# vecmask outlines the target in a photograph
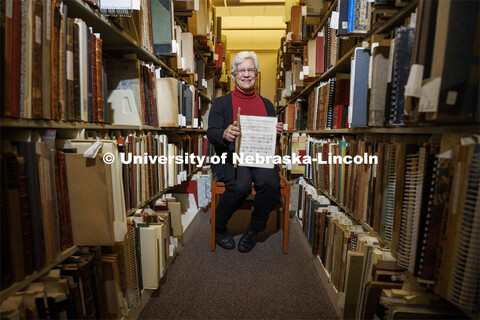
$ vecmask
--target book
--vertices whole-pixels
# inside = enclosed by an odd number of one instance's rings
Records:
[[[153,41],[153,50],[156,55],[164,54],[168,54],[172,53],[173,27],[173,6],[171,0],[150,0],[151,10],[151,18]]]
[[[43,103],[42,98],[42,21],[42,17],[43,5],[40,0],[35,0],[33,3],[33,26],[32,49],[33,53],[32,72],[32,118],[36,119],[40,119],[43,115],[42,106]]]
[[[413,45],[414,29],[407,27],[398,27],[395,32],[395,46],[391,48],[393,55],[393,68],[391,82],[391,86],[387,100],[387,112],[388,124],[393,125],[404,125],[405,123],[404,100],[405,86],[407,83],[409,72],[409,63],[411,59],[412,49]]]
[[[67,173],[68,189],[70,201],[71,218],[73,239],[74,245],[102,245],[111,246],[114,242],[113,219],[114,221],[112,189],[112,180],[110,167],[105,164],[99,155],[94,159],[86,159],[80,154],[67,154],[65,156]],[[86,178],[90,182],[79,183]]]
[[[367,127],[367,121],[368,109],[367,104],[368,82],[368,74],[370,58],[370,54],[368,50],[361,48],[356,48],[352,62],[351,74],[350,91],[349,118],[349,127]]]
[[[155,81],[156,96],[158,101],[163,101],[167,103],[159,103],[157,106],[158,122],[159,126],[164,127],[179,127],[179,107],[177,91],[178,89],[178,80],[174,78],[156,78]]]
[[[431,96],[438,100],[438,105],[432,99],[420,99],[420,111],[426,112],[426,119],[430,121],[453,122],[478,122],[479,118],[478,110],[474,106],[478,105],[478,78],[473,76],[477,66],[476,62],[466,62],[475,61],[479,51],[474,48],[474,43],[466,39],[474,39],[478,34],[478,17],[475,13],[479,8],[477,3],[466,1],[442,1],[438,3],[436,28],[435,33],[435,42],[433,51],[431,79],[436,81]],[[460,21],[456,21],[458,16],[465,17]],[[439,21],[443,22],[440,26]]]

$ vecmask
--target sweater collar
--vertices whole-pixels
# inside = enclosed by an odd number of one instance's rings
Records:
[[[235,87],[235,88],[232,92],[236,97],[244,99],[251,99],[255,97],[256,95],[256,94],[255,90],[252,91],[248,93],[245,93],[239,90],[238,87]]]

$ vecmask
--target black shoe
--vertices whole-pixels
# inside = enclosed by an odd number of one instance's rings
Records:
[[[239,242],[238,246],[238,250],[243,253],[246,253],[252,250],[255,246],[257,242],[257,234],[255,231],[248,229],[242,236]]]
[[[233,238],[228,231],[228,230],[222,233],[215,233],[215,242],[223,248],[229,250],[231,250],[235,248],[235,242]]]

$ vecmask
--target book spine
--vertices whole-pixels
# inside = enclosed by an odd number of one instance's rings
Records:
[[[24,258],[25,274],[27,275],[31,274],[34,270],[33,265],[33,247],[32,236],[31,219],[31,215],[28,204],[27,181],[25,163],[25,159],[21,157],[17,157],[18,173],[18,196],[20,211],[21,219],[21,223],[23,246],[23,253],[19,252],[16,254],[23,254]]]
[[[103,68],[102,47],[102,38],[96,38],[96,54],[95,52],[96,60],[95,58],[96,63],[96,67],[97,89],[97,101],[98,117],[97,122],[104,122],[104,106],[103,87],[103,83],[102,72]]]
[[[79,32],[79,28],[78,24],[72,21],[73,35],[73,73],[74,71],[73,78],[73,117],[75,121],[81,121],[82,117],[81,102],[82,97],[80,88],[81,84],[80,73],[81,73],[80,66],[80,55]]]
[[[58,119],[59,99],[59,64],[60,26],[61,21],[60,12],[60,5],[58,2],[54,1],[52,5],[52,9],[51,44],[50,42],[51,48],[50,52],[51,54],[50,58],[51,72],[51,104],[50,119]]]
[[[97,74],[96,51],[96,37],[92,32],[90,35],[91,42],[90,40],[90,51],[91,73],[91,81],[92,87],[91,85],[92,99],[92,122],[98,122],[98,102],[97,91],[98,93],[97,84]]]
[[[52,22],[52,12],[53,0],[42,0],[43,5],[42,20],[43,18],[42,37],[42,105],[43,109],[42,118],[45,119],[51,119],[51,108],[52,104],[51,91],[52,77],[51,58]]]
[[[21,52],[21,3],[18,1],[13,1],[13,15],[12,48],[11,67],[12,77],[6,79],[10,80],[6,82],[10,83],[11,78],[11,105],[7,106],[11,108],[11,117],[19,117],[20,113],[19,104],[20,106],[20,74]]]
[[[86,38],[87,46],[86,50],[87,64],[87,95],[88,99],[87,100],[87,104],[88,122],[93,122],[93,95],[92,90],[93,86],[92,79],[92,56],[91,51],[92,46],[91,42],[92,40],[91,36],[92,34],[91,30],[88,26],[86,29]]]
[[[42,6],[42,2],[38,0],[34,1],[33,22],[33,26],[34,24],[32,42],[33,57],[32,72],[33,70],[32,79],[33,79],[32,86],[32,118],[36,119],[40,119],[43,115],[42,106]]]

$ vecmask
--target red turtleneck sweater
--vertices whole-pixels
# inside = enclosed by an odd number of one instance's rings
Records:
[[[244,93],[240,91],[236,86],[232,93],[233,117],[233,121],[237,121],[237,117],[238,107],[242,108],[240,114],[244,115],[267,116],[268,115],[263,101],[259,95],[254,91],[250,93]]]

